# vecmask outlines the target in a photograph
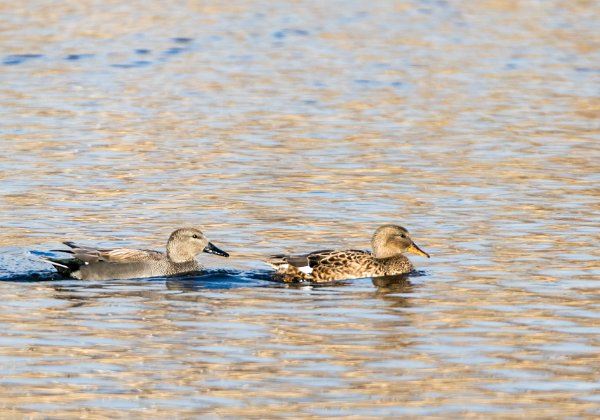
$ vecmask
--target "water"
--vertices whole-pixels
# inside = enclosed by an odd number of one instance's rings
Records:
[[[0,193],[0,371],[0,412],[5,416],[95,417],[205,417],[209,418],[320,417],[396,418],[401,417],[594,417],[600,415],[599,238],[600,87],[599,8],[595,2],[387,2],[201,2],[165,6],[159,2],[24,2],[0,8]],[[60,280],[29,251],[47,252],[67,239],[90,244],[137,246],[161,249],[174,227],[200,225],[213,243],[232,254],[230,259],[202,255],[208,274],[190,278],[91,282]],[[403,225],[432,259],[411,257],[418,271],[404,280],[363,279],[322,286],[277,284],[260,260],[270,253],[332,248],[367,248],[374,228],[389,221]]]

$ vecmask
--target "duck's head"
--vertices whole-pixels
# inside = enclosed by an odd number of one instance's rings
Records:
[[[400,226],[390,224],[388,225],[384,225],[378,228],[372,238],[372,249],[376,258],[386,258],[405,252],[409,252],[429,258],[429,254],[423,251],[414,243],[406,229]]]
[[[167,242],[167,256],[174,262],[185,262],[193,260],[195,256],[203,252],[228,257],[228,253],[218,248],[210,242],[208,240],[201,231],[195,228],[182,228],[174,231],[170,236]]]

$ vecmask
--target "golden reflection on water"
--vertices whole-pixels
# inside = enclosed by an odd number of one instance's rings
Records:
[[[208,266],[244,270],[213,290],[203,281],[1,283],[0,410],[6,416],[94,417],[317,417],[593,417],[599,415],[598,230],[600,40],[597,29],[600,8],[593,2],[489,1],[483,2],[400,2],[192,3],[165,8],[158,4],[32,2],[0,8],[2,62],[0,153],[0,277],[47,269],[26,251],[53,249],[64,239],[160,249],[175,226],[201,225],[211,240],[232,254],[228,261],[202,256]],[[387,221],[403,224],[432,259],[412,258],[421,275],[402,281],[386,279],[360,280],[332,287],[282,287],[244,277],[266,267],[258,261],[267,253],[344,247],[366,248],[374,228]]]
[[[546,416],[559,412],[583,414],[595,407],[578,399],[586,389],[565,390],[559,383],[588,384],[588,391],[596,388],[589,380],[589,364],[598,362],[596,356],[587,355],[583,337],[594,332],[594,322],[557,314],[552,309],[558,302],[540,302],[540,296],[516,290],[474,290],[471,284],[453,289],[454,301],[443,301],[444,288],[439,288],[437,297],[419,296],[414,287],[389,283],[313,290],[257,288],[198,293],[164,293],[163,284],[147,284],[144,292],[134,283],[91,286],[88,292],[82,286],[53,288],[48,284],[30,289],[27,296],[11,295],[4,341],[20,343],[4,349],[3,359],[14,361],[19,368],[6,372],[3,381],[7,384],[2,403],[22,407],[49,407],[57,416],[86,412],[86,404],[98,407],[100,395],[110,396],[111,405],[96,412],[106,416],[119,415],[119,400],[130,410],[143,409],[144,415],[163,415],[173,410],[183,414],[213,412],[226,416],[270,415],[309,414],[324,410],[339,410],[343,413],[378,411],[428,413],[432,405],[447,410],[465,403],[471,406],[519,407],[519,415]],[[19,304],[33,300],[43,299],[37,307],[24,308]],[[576,337],[577,346],[570,348],[560,346]],[[519,382],[537,388],[532,390],[519,389]],[[40,340],[49,331],[64,332]],[[502,307],[510,295],[512,309]],[[579,302],[564,300],[560,304],[564,307]],[[544,355],[553,354],[552,364],[548,364]],[[507,319],[507,311],[516,314]]]

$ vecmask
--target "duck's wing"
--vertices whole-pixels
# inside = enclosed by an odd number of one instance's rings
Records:
[[[283,281],[288,282],[293,282],[299,279],[313,281],[333,281],[348,278],[356,278],[355,272],[365,266],[365,263],[372,260],[372,256],[371,252],[362,250],[344,250],[340,251],[330,250],[324,250],[298,255],[274,255],[269,258],[265,262],[273,267],[277,270],[277,275],[284,276]]]
[[[268,264],[276,268],[281,268],[281,266],[288,266],[290,265],[296,267],[312,267],[319,263],[322,259],[336,251],[330,250],[320,250],[322,251],[317,251],[306,254],[279,254],[270,256],[264,261]]]
[[[91,247],[79,246],[72,242],[68,241],[63,243],[71,248],[70,250],[52,250],[72,254],[74,258],[89,264],[89,263],[106,262],[123,264],[155,260],[159,260],[164,258],[164,253],[152,250],[146,250],[122,248],[110,249],[99,249]]]
[[[265,262],[270,265],[276,268],[280,268],[285,265],[289,265],[298,268],[313,268],[319,265],[327,264],[338,261],[351,261],[364,258],[366,256],[372,255],[371,252],[363,250],[346,250],[342,251],[330,250],[321,250],[306,254],[292,255],[279,254],[270,256]]]

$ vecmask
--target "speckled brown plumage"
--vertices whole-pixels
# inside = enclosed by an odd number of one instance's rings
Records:
[[[404,274],[412,271],[413,266],[410,260],[401,253],[406,251],[429,257],[429,255],[422,251],[410,238],[406,229],[395,225],[385,225],[377,229],[372,239],[373,252],[361,250],[344,250],[340,251],[328,250],[318,251],[300,255],[273,255],[265,261],[277,270],[277,276],[285,282],[302,281],[325,282],[368,277],[377,277]]]

